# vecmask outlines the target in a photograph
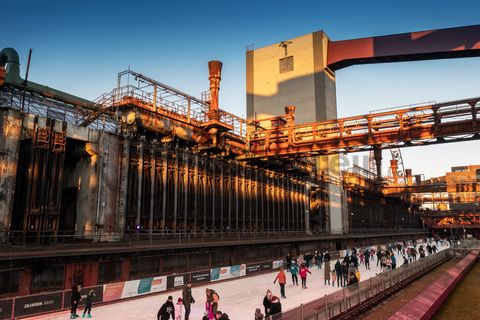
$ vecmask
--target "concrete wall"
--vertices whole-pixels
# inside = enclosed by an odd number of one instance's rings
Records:
[[[0,236],[4,230],[9,228],[12,212],[17,168],[19,152],[19,146],[22,124],[21,113],[15,110],[5,109],[7,110],[0,110]]]
[[[335,74],[326,70],[327,46],[328,38],[323,32],[319,31],[288,40],[287,53],[285,57],[285,49],[277,43],[251,51],[247,52],[247,119],[260,119],[284,114],[284,107],[288,105],[295,105],[297,109],[295,123],[304,123],[337,118],[336,103]],[[294,66],[293,71],[280,73],[279,60],[286,57],[293,56]]]

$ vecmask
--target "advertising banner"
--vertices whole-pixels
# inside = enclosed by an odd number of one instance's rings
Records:
[[[272,264],[273,269],[283,268],[283,260],[275,260],[277,261],[273,261]]]
[[[246,274],[249,274],[259,272],[261,271],[261,265],[258,263],[254,263],[256,264],[250,264],[246,265]]]
[[[94,290],[95,295],[94,296],[92,300],[94,304],[95,303],[103,302],[103,287],[105,286],[99,286],[95,287],[91,287],[81,288],[80,292],[81,298],[79,305],[81,306],[85,304],[86,298],[90,290]],[[67,291],[65,291],[64,296],[65,294],[63,308],[68,308],[70,307],[71,295],[71,290]]]
[[[112,283],[106,284],[104,286],[103,301],[105,302],[117,300],[121,298],[124,286],[124,282],[120,282],[116,283]]]
[[[260,265],[261,271],[265,271],[272,270],[272,262],[262,262]]]
[[[246,266],[247,265],[243,264],[241,265],[237,265],[228,267],[224,267],[211,269],[211,273],[210,280],[213,281],[218,281],[247,275],[246,274]]]
[[[8,299],[4,300],[0,300],[0,320],[9,319],[13,318],[12,317],[12,313],[13,299]]]
[[[177,275],[173,275],[167,276],[167,288],[169,289],[180,288],[190,280],[190,274],[181,274]]]
[[[210,270],[208,270],[204,271],[196,272],[192,273],[191,278],[192,284],[195,284],[205,282],[209,282],[210,280]]]
[[[30,315],[45,312],[60,310],[62,307],[62,300],[63,292],[56,292],[58,293],[45,294],[23,297],[15,299],[15,308],[14,313],[15,317]]]

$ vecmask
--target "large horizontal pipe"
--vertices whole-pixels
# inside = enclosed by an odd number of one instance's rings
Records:
[[[207,138],[203,135],[201,130],[191,126],[182,123],[178,123],[172,120],[153,114],[148,114],[137,112],[135,119],[137,126],[141,127],[160,134],[168,136],[174,136],[186,141],[194,142],[198,144],[206,142]]]

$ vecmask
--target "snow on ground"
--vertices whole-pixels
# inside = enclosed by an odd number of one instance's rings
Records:
[[[274,295],[281,297],[279,284],[273,284],[277,271],[256,276],[246,277],[220,283],[210,283],[192,288],[192,294],[197,303],[192,305],[190,320],[201,320],[204,314],[205,296],[205,288],[212,288],[220,295],[219,310],[229,315],[231,320],[249,320],[254,318],[255,309],[260,308],[264,312],[262,301],[268,288]],[[176,290],[101,306],[92,306],[92,318],[102,320],[125,320],[156,319],[156,314],[169,295],[173,296],[175,303],[182,294],[181,290]],[[304,303],[320,298],[342,288],[336,286],[324,285],[324,269],[319,270],[315,266],[309,269],[313,273],[307,277],[307,289],[302,289],[299,276],[300,286],[292,286],[290,273],[287,272],[286,299],[281,299],[282,310],[292,309]],[[365,264],[360,265],[361,280],[363,281],[381,272],[376,260],[370,262],[370,270],[366,270]],[[69,319],[69,311],[32,318],[39,319]],[[397,266],[401,266],[403,262],[401,255],[396,253],[397,261]],[[77,312],[81,316],[84,308],[80,308]],[[332,259],[331,264],[332,270],[336,261]],[[444,245],[440,250],[448,248]]]

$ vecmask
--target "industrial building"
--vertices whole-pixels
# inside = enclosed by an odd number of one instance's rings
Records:
[[[283,257],[286,253],[318,249],[339,250],[349,246],[420,237],[428,234],[410,198],[402,196],[381,175],[382,150],[442,142],[449,138],[462,136],[457,141],[479,139],[480,98],[476,98],[347,118],[337,119],[335,96],[335,70],[354,64],[475,56],[479,55],[480,47],[457,50],[458,39],[479,38],[480,26],[429,31],[433,37],[409,34],[332,42],[322,31],[246,52],[247,92],[247,120],[220,109],[218,102],[222,62],[209,61],[209,91],[198,98],[131,70],[118,73],[118,86],[92,102],[20,77],[20,58],[13,48],[0,51],[0,237],[3,249],[0,254],[0,296],[22,296],[42,292],[69,289],[74,281],[86,287],[156,275],[187,274],[219,266],[266,261]],[[356,167],[340,173],[337,154],[372,150],[376,173]],[[407,35],[420,41],[404,42]]]

